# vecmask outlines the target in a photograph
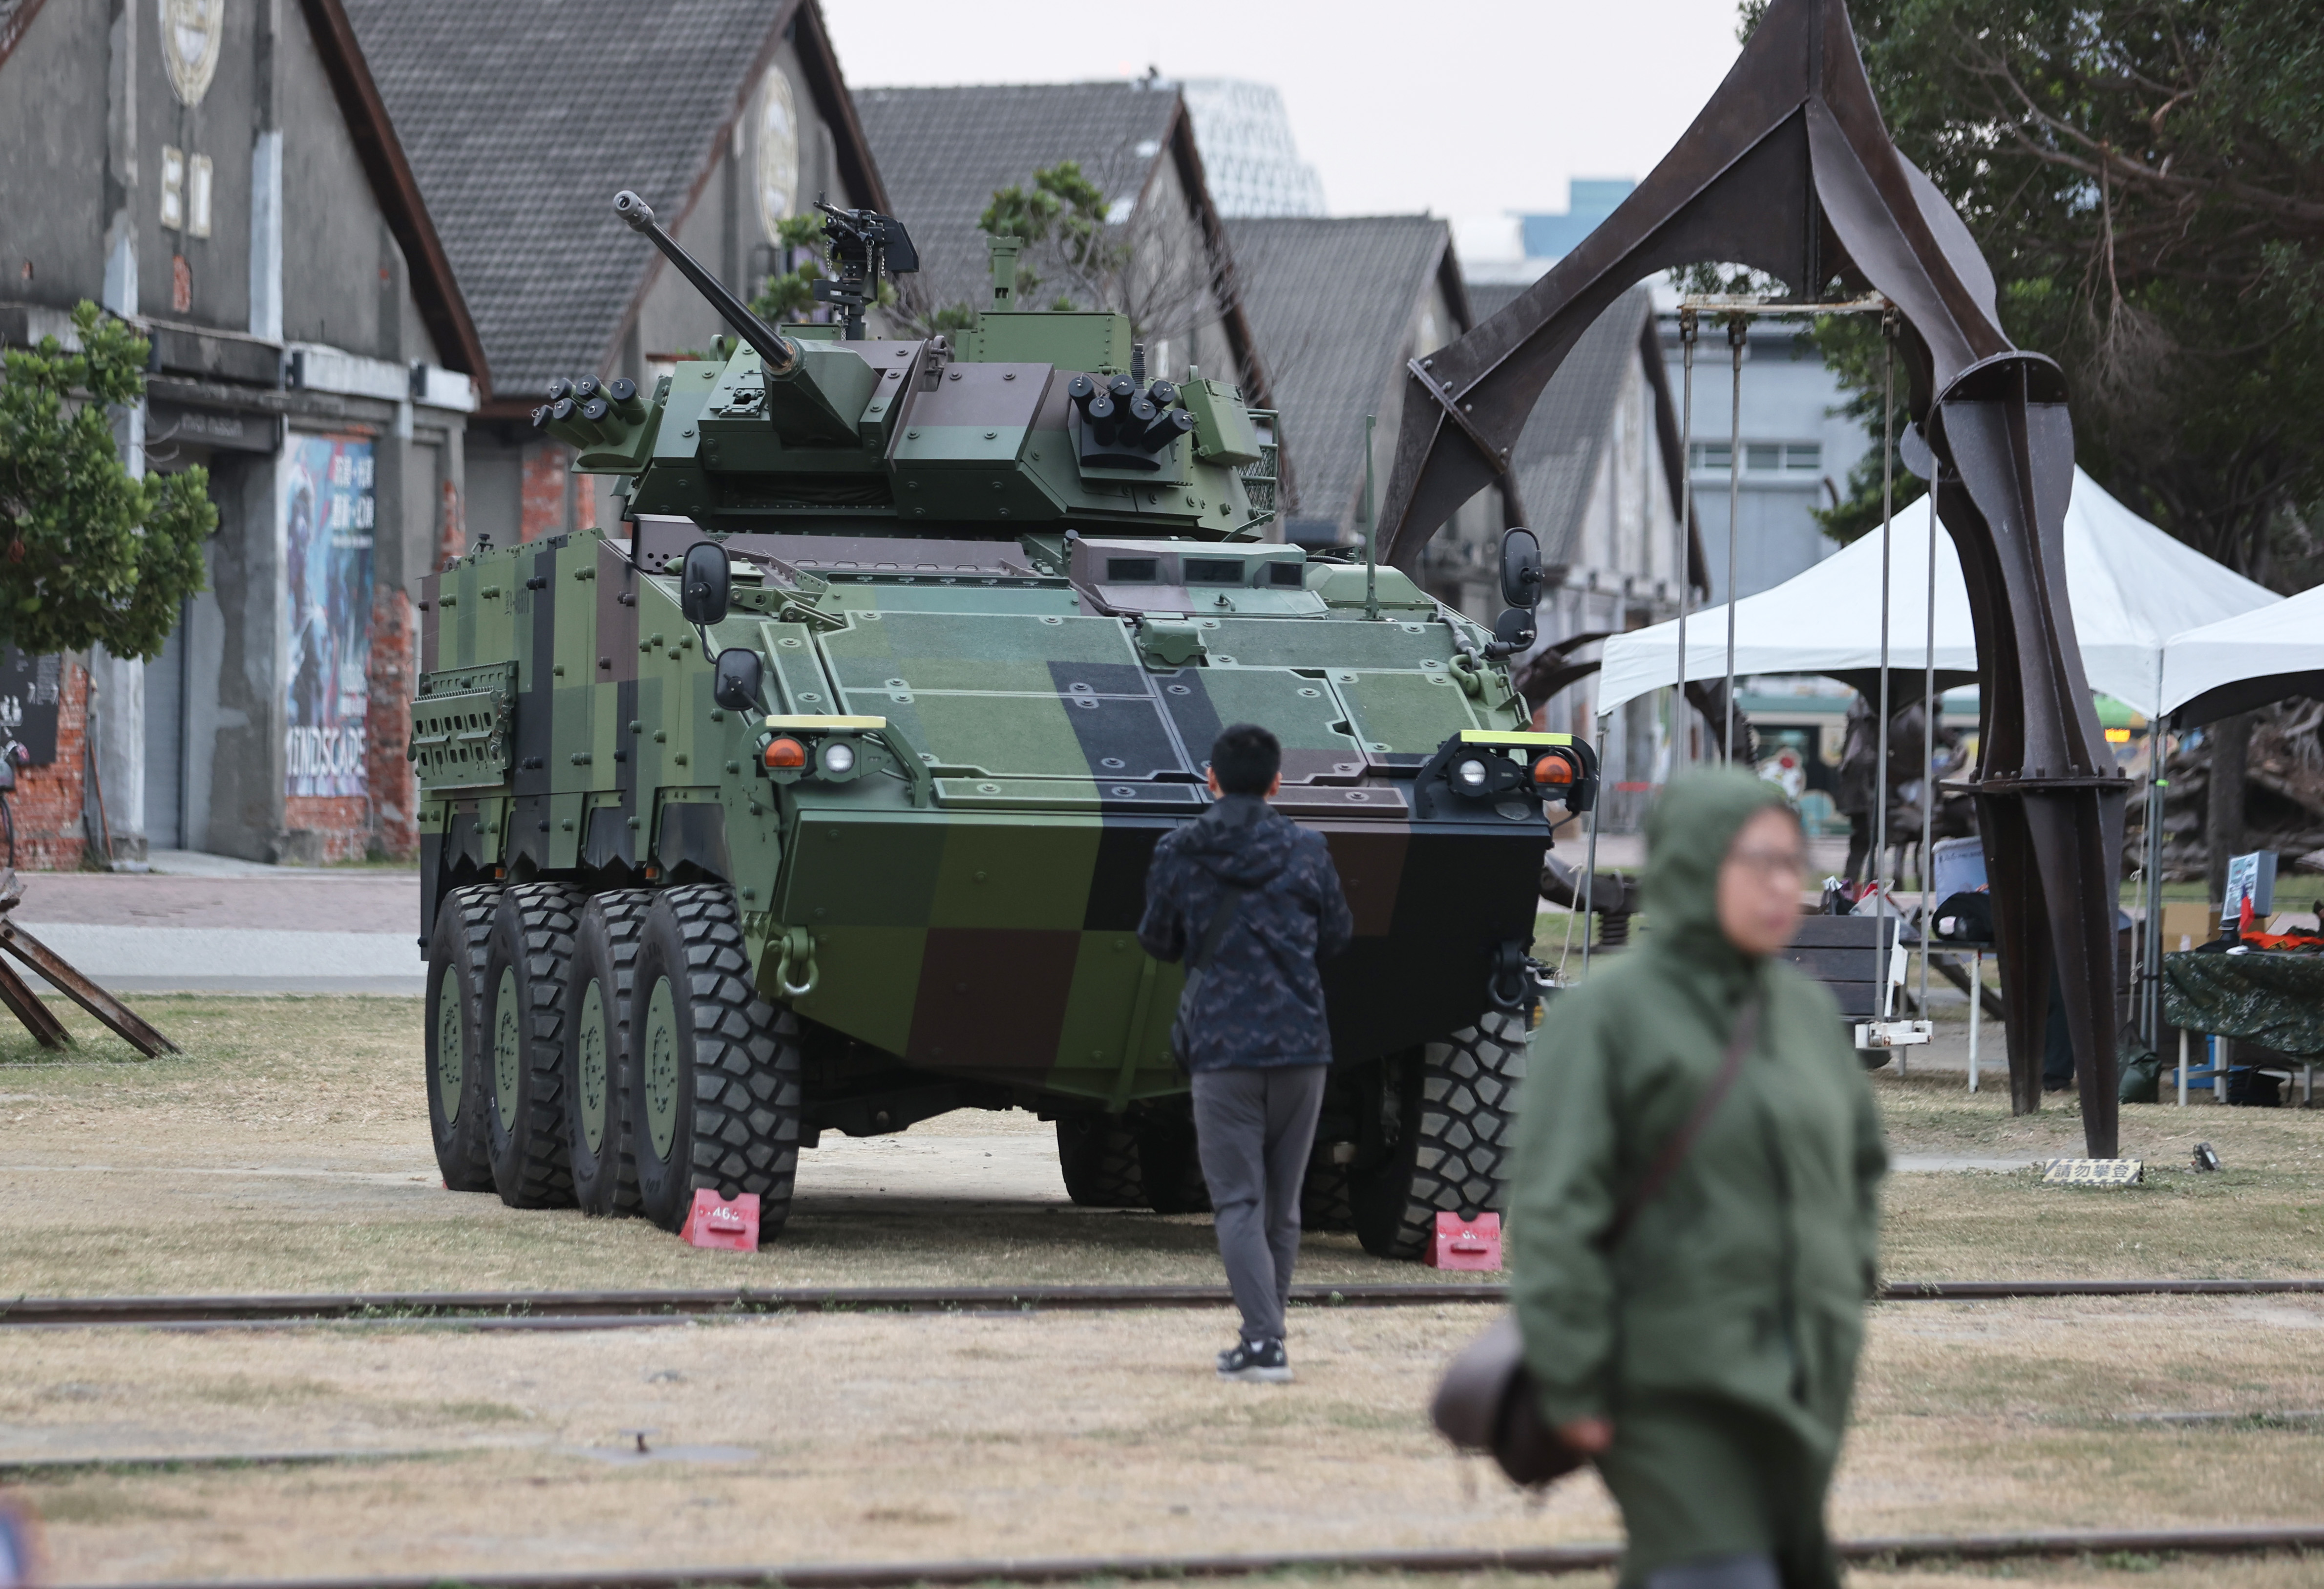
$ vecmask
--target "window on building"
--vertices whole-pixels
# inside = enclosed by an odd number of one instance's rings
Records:
[[[1747,473],[1769,473],[1820,470],[1822,466],[1821,445],[1812,443],[1747,442],[1744,448],[1744,463]],[[1692,447],[1692,467],[1697,470],[1727,474],[1730,466],[1730,444],[1724,442],[1696,442]]]

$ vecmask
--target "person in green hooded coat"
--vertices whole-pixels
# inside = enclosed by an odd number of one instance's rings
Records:
[[[1643,943],[1595,966],[1586,984],[1550,1002],[1519,1112],[1517,1156],[1507,1195],[1516,1308],[1543,1414],[1572,1446],[1590,1453],[1626,1520],[1625,1589],[1824,1589],[1839,1582],[1822,1513],[1848,1417],[1866,1303],[1876,1284],[1878,1185],[1887,1160],[1872,1094],[1829,993],[1777,956],[1796,930],[1806,854],[1799,824],[1774,785],[1736,771],[1714,769],[1674,781],[1649,818]],[[1654,1196],[1628,1208],[1655,1160],[1711,1090],[1729,1044],[1748,1019],[1753,1025],[1733,1082]]]

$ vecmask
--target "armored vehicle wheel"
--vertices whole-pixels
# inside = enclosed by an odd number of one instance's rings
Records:
[[[1312,1159],[1303,1184],[1301,1197],[1301,1219],[1303,1229],[1322,1232],[1344,1232],[1355,1229],[1351,1167],[1329,1159],[1319,1144],[1319,1155]]]
[[[644,919],[654,896],[644,891],[619,891],[593,896],[583,910],[575,939],[570,987],[571,1039],[566,1046],[565,1115],[567,1149],[576,1203],[592,1215],[635,1214],[639,1209],[637,1180],[626,1108],[633,982]]]
[[[1469,1215],[1499,1210],[1517,1087],[1524,1075],[1526,1031],[1522,1015],[1495,1012],[1445,1039],[1375,1067],[1366,1133],[1351,1178],[1355,1227],[1364,1250],[1380,1257],[1416,1259],[1425,1251],[1439,1211]]]
[[[801,1048],[797,1016],[775,1009],[757,994],[732,893],[722,885],[693,885],[663,891],[646,912],[637,962],[631,1026],[629,1114],[641,1207],[647,1217],[670,1232],[682,1227],[696,1188],[715,1188],[726,1197],[751,1191],[760,1196],[761,1241],[771,1239],[786,1219],[794,1185],[803,1109]]]
[[[1146,1206],[1141,1181],[1138,1137],[1122,1117],[1093,1110],[1060,1116],[1055,1122],[1060,1167],[1070,1198],[1078,1206],[1097,1207],[1133,1207]]]
[[[484,971],[483,1080],[486,1102],[487,1152],[494,1187],[512,1208],[570,1205],[572,1187],[564,1121],[566,1049],[570,1038],[567,993],[582,895],[560,883],[530,883],[502,891],[488,940]]]
[[[1207,1212],[1213,1206],[1201,1167],[1190,1097],[1148,1103],[1139,1109],[1135,1127],[1140,1187],[1146,1206],[1164,1215]]]
[[[452,1190],[484,1191],[493,1189],[482,1066],[479,1057],[484,963],[500,891],[493,886],[474,886],[451,892],[438,910],[429,947],[425,1057],[432,1144],[445,1185]]]

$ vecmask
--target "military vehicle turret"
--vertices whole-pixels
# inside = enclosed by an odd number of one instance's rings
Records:
[[[1491,1208],[1535,986],[1526,959],[1551,808],[1588,808],[1598,771],[1587,744],[1533,731],[1501,661],[1527,636],[1538,566],[1522,531],[1506,543],[1510,613],[1489,633],[1356,551],[1314,553],[1264,538],[1277,510],[1277,420],[1218,375],[1152,378],[1126,318],[1017,308],[1014,240],[993,240],[991,300],[957,337],[868,336],[883,275],[917,265],[905,227],[870,211],[825,211],[836,324],[765,325],[683,253],[632,193],[616,208],[707,296],[734,333],[653,382],[558,381],[534,422],[576,450],[576,470],[613,476],[622,513],[611,528],[474,550],[426,580],[411,750],[420,785],[431,1129],[447,1186],[681,1224],[697,1187],[760,1196],[763,1233],[780,1229],[799,1152],[826,1132],[883,1133],[956,1108],[1028,1108],[1055,1122],[1065,1185],[1084,1203],[1203,1206],[1184,1081],[1167,1051],[1180,971],[1148,958],[1133,937],[1152,845],[1205,808],[1206,750],[1224,723],[1263,723],[1286,747],[1280,809],[1327,837],[1357,919],[1355,947],[1325,970],[1337,1062],[1309,1187],[1312,1220],[1355,1227],[1374,1252],[1416,1255],[1438,1211]]]

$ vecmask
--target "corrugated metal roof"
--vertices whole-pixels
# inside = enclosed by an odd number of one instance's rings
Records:
[[[1285,449],[1296,463],[1296,517],[1343,520],[1356,505],[1362,487],[1364,416],[1376,411],[1394,373],[1402,366],[1416,314],[1443,259],[1450,238],[1447,222],[1423,215],[1361,217],[1246,217],[1227,221],[1237,281],[1282,419]],[[1467,328],[1456,324],[1441,329],[1448,338]]]
[[[1638,286],[1617,300],[1582,337],[1542,393],[1512,453],[1512,469],[1529,526],[1539,538],[1546,562],[1571,563],[1601,455],[1609,436],[1625,380],[1644,356],[1641,339],[1653,306],[1650,290]],[[1468,289],[1474,314],[1481,324],[1526,289],[1524,284],[1471,282]]]
[[[856,109],[885,181],[894,213],[906,226],[918,249],[922,273],[906,288],[928,307],[985,302],[989,278],[988,254],[977,221],[999,189],[1030,184],[1035,171],[1072,159],[1113,203],[1139,196],[1180,106],[1175,84],[1129,82],[857,89]]]
[[[597,370],[658,255],[613,215],[617,190],[634,188],[668,221],[678,216],[779,22],[795,9],[795,0],[344,0],[482,338],[497,395],[538,393],[552,377]]]

